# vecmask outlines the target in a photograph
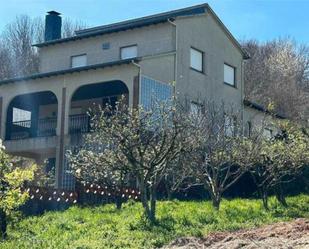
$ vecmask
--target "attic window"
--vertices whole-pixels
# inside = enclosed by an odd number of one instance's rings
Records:
[[[136,58],[137,56],[137,45],[131,45],[133,46],[129,46],[120,48],[120,55],[121,59],[125,59]]]
[[[72,56],[71,59],[71,67],[73,68],[85,66],[87,65],[87,55],[85,54],[83,54],[81,55]]]
[[[106,42],[102,44],[102,48],[103,50],[107,50],[110,49],[110,43],[108,42]]]

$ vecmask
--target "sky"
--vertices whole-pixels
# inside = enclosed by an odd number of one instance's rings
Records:
[[[26,14],[32,17],[44,17],[46,12],[51,10],[55,10],[61,13],[63,17],[67,17],[81,21],[91,27],[115,22],[162,12],[208,2],[212,8],[227,27],[238,40],[252,39],[256,39],[260,41],[265,41],[281,37],[281,38],[290,37],[294,39],[299,43],[309,44],[309,0],[211,0],[207,1],[193,0],[0,0],[0,32],[3,30],[6,24],[14,20],[17,15]]]

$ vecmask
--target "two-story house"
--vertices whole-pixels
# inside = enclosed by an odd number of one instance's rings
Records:
[[[39,49],[40,69],[38,74],[0,81],[0,134],[9,153],[32,158],[39,162],[49,159],[49,164],[54,165],[56,169],[56,186],[60,188],[72,188],[72,179],[66,170],[65,155],[65,148],[73,143],[76,135],[89,131],[88,109],[95,104],[114,103],[120,95],[125,95],[130,106],[149,105],[153,95],[163,99],[171,95],[175,92],[182,98],[190,99],[194,106],[199,99],[207,99],[215,101],[223,101],[243,112],[244,87],[243,76],[244,72],[243,63],[248,57],[239,44],[213,11],[207,3],[191,7],[122,22],[77,31],[75,36],[68,38],[61,38],[61,18],[59,13],[51,10],[46,17],[45,42],[33,45]]]

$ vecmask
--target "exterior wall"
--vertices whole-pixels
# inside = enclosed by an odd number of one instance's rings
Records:
[[[191,100],[206,99],[210,101],[215,101],[232,103],[236,109],[242,109],[243,93],[243,84],[242,67],[243,57],[241,52],[233,43],[210,13],[198,16],[179,18],[175,21],[177,28],[177,75],[176,90],[181,96],[185,96]],[[204,52],[204,74],[190,69],[190,46]],[[236,67],[236,87],[234,87],[224,84],[224,62]]]
[[[270,115],[266,113],[247,106],[245,107],[244,108],[244,130],[245,134],[248,134],[248,122],[252,123],[251,124],[251,129],[254,130],[260,131],[260,129],[268,128],[269,129],[273,131],[273,134],[275,134],[279,131],[277,127],[275,127],[273,122],[276,120]]]
[[[56,117],[58,116],[57,111],[58,113],[58,105],[56,104],[52,104],[50,105],[41,105],[39,108],[39,119],[52,118]]]
[[[170,53],[158,56],[148,57],[143,58],[143,60],[139,63],[141,66],[141,73],[146,76],[166,83],[172,83],[175,79],[175,53],[173,52],[174,53]]]
[[[88,109],[102,104],[102,98],[96,98],[94,99],[79,100],[77,101],[71,102],[71,106],[69,115],[84,114],[85,114],[90,110]],[[72,108],[75,109],[73,108],[79,109],[77,110],[81,112],[79,113],[77,113],[72,110]]]
[[[173,34],[174,30],[171,24],[167,23],[162,23],[164,24],[153,25],[126,31],[108,34],[66,43],[62,43],[50,46],[40,48],[40,72],[48,72],[71,68],[71,56],[83,54],[87,54],[88,65],[103,63],[112,61],[116,61],[120,59],[120,48],[126,46],[138,44],[138,56],[146,56],[174,51],[175,49],[173,40],[174,36]],[[110,47],[107,51],[102,49],[102,43],[110,43]]]

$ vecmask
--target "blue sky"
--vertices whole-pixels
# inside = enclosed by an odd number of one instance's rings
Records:
[[[300,43],[305,43],[309,45],[309,0],[211,0],[207,1],[221,19],[237,39],[241,40],[246,39],[255,38],[261,41],[269,40],[273,38],[290,36]],[[0,0],[0,30],[1,32],[6,24],[14,19],[18,14],[26,14],[32,17],[44,16],[46,11],[55,10],[62,13],[62,16],[80,20],[86,23],[90,26],[95,26],[166,11],[206,2],[198,0]]]

